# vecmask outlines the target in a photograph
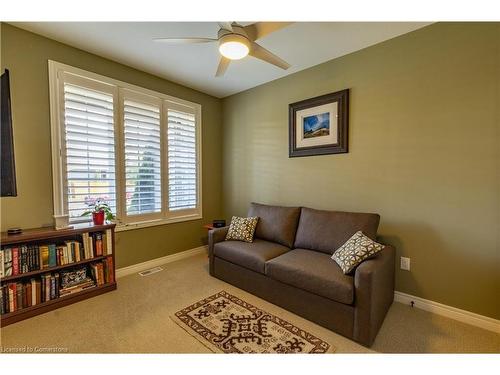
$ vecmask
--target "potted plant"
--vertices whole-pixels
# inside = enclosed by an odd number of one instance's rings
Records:
[[[108,204],[100,199],[96,199],[94,203],[89,203],[89,210],[85,211],[81,216],[88,216],[92,214],[92,217],[94,225],[103,225],[105,219],[109,221],[113,220],[114,216]]]

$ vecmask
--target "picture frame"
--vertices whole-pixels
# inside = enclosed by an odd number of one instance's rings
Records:
[[[289,104],[289,157],[297,157],[332,154],[348,153],[348,121],[349,99],[349,88],[339,91]]]

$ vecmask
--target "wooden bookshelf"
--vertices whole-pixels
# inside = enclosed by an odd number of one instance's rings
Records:
[[[2,327],[76,302],[102,294],[117,289],[115,267],[115,224],[108,224],[97,226],[86,224],[81,224],[69,229],[57,230],[49,227],[43,228],[28,229],[17,235],[9,235],[4,232],[1,233],[0,242],[2,249],[11,245],[30,245],[56,243],[61,243],[67,240],[72,240],[81,241],[81,234],[86,233],[104,232],[111,229],[111,243],[112,249],[111,254],[99,256],[63,265],[54,266],[15,275],[6,276],[0,279],[2,285],[36,277],[47,273],[51,273],[104,260],[112,256],[113,264],[112,272],[114,281],[97,286],[97,285],[75,293],[48,300],[39,304],[19,309],[13,312],[9,312],[1,315],[1,320],[0,324]]]

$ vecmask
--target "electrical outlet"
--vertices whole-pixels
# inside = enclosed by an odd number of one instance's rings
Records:
[[[400,267],[403,271],[404,270],[410,271],[410,258],[405,257],[401,257],[400,260]]]

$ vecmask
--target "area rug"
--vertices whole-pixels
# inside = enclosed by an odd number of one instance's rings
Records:
[[[333,348],[326,342],[304,330],[278,317],[258,308],[243,300],[224,291],[222,291],[197,302],[175,313],[172,319],[187,332],[214,352],[233,353],[321,353],[334,352]]]

